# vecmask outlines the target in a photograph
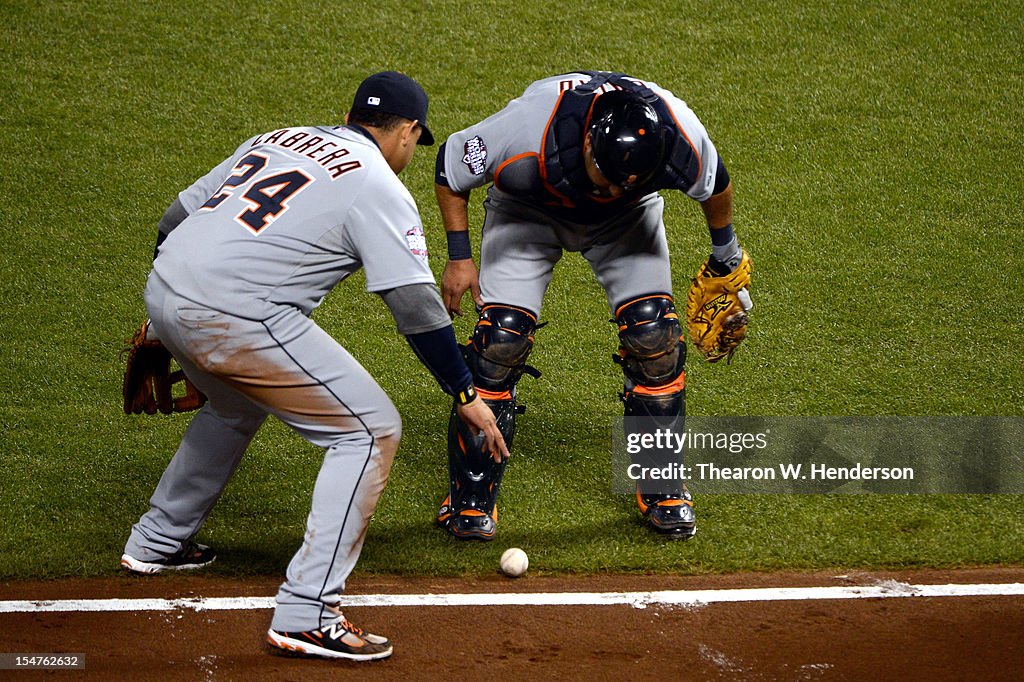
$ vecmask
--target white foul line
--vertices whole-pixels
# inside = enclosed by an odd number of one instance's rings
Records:
[[[1024,596],[1024,583],[990,584],[914,585],[889,580],[866,586],[848,586],[621,592],[513,593],[452,594],[342,595],[341,606],[401,606],[405,607],[478,606],[593,606],[628,605],[637,608],[660,605],[704,606],[712,603],[922,597]],[[253,610],[274,608],[275,600],[271,597],[217,597],[219,598],[22,600],[0,601],[0,613],[164,611]]]

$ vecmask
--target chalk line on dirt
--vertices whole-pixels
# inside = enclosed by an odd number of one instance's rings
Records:
[[[1024,583],[924,585],[885,581],[874,585],[848,586],[759,588],[625,592],[500,593],[460,594],[390,594],[342,595],[341,606],[399,607],[570,606],[600,606],[627,605],[637,608],[666,605],[694,607],[717,603],[926,597],[931,598],[1005,596],[1024,596]],[[204,611],[272,609],[274,605],[274,597],[209,597],[203,598],[160,599],[153,598],[117,599],[10,600],[0,602],[0,613],[169,611],[182,610]]]

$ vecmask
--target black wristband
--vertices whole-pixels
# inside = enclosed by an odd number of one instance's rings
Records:
[[[734,228],[732,222],[720,228],[716,228],[709,226],[709,231],[713,247],[714,246],[723,246],[729,244],[735,236]]]
[[[472,250],[470,242],[468,229],[467,230],[451,231],[446,232],[446,236],[449,260],[463,260],[472,258]]]
[[[464,405],[468,404],[477,398],[477,391],[472,383],[465,388],[454,393],[455,402],[460,405]]]

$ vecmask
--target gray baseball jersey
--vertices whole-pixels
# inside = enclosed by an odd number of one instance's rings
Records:
[[[341,128],[285,128],[252,138],[237,149],[235,153],[178,196],[189,217],[174,230],[161,247],[153,269],[183,297],[224,312],[259,319],[272,315],[278,305],[295,306],[308,315],[337,283],[363,266],[369,291],[375,292],[415,283],[433,283],[419,214],[410,194],[384,160],[373,142],[356,130]]]
[[[541,156],[548,126],[564,92],[591,80],[591,74],[570,73],[539,80],[528,86],[522,95],[508,103],[502,110],[478,123],[449,136],[445,150],[444,171],[449,187],[458,193],[496,182],[500,193],[503,182],[513,187],[518,184],[514,178],[501,178],[506,172],[514,172],[517,161],[525,156]],[[668,91],[652,83],[628,78],[651,89],[669,107],[677,127],[697,157],[700,167],[692,185],[677,187],[696,200],[703,201],[712,195],[718,162],[718,154],[703,125],[687,105]],[[602,92],[613,88],[604,84],[598,91]]]
[[[369,519],[384,488],[401,433],[401,418],[383,390],[353,357],[307,315],[339,281],[363,266],[369,291],[379,292],[409,284],[434,284],[416,205],[373,141],[357,130],[341,128],[288,128],[247,140],[234,154],[178,196],[187,218],[174,227],[159,249],[145,294],[153,329],[209,401],[193,419],[150,501],[150,508],[133,527],[124,552],[144,562],[174,553],[199,530],[240,462],[245,449],[268,414],[273,414],[310,442],[326,450],[315,486],[303,544],[292,560],[278,594],[272,628],[289,632],[316,629],[338,619],[339,594],[359,555]]]
[[[503,303],[526,308],[538,314],[556,262],[565,250],[582,252],[605,290],[611,310],[634,297],[653,292],[672,292],[671,274],[663,221],[663,201],[657,193],[659,189],[678,189],[699,202],[708,199],[714,190],[719,163],[718,154],[700,120],[682,100],[655,84],[626,77],[654,92],[667,109],[670,127],[676,131],[675,149],[686,159],[686,173],[666,173],[659,183],[614,200],[580,191],[580,196],[567,197],[554,186],[549,161],[555,153],[551,148],[566,92],[590,82],[594,73],[569,73],[536,81],[498,113],[449,136],[439,165],[439,180],[458,193],[493,183],[488,192],[480,261],[480,290],[486,303]],[[576,144],[581,146],[582,128],[577,128]],[[604,92],[615,86],[606,83],[595,91]]]

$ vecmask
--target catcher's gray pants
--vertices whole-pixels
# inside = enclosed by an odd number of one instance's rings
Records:
[[[287,424],[308,441],[326,450],[315,486],[303,544],[288,566],[285,582],[281,585],[271,627],[283,631],[302,631],[320,627],[337,619],[339,595],[360,554],[369,519],[384,488],[400,437],[401,419],[389,398],[362,366],[338,343],[298,310],[286,307],[266,321],[247,320],[208,309],[176,296],[159,276],[151,275],[145,292],[153,328],[193,382],[210,400],[194,417],[150,501],[150,508],[133,527],[124,552],[145,562],[176,551],[199,530],[236,469],[245,450],[269,412]]]
[[[539,315],[544,294],[563,251],[580,251],[589,263],[600,285],[604,288],[611,312],[618,306],[641,295],[658,292],[672,294],[671,268],[663,221],[663,198],[656,194],[649,195],[629,211],[602,223],[585,225],[557,219],[540,210],[513,199],[492,188],[485,203],[486,214],[481,243],[480,281],[481,293],[485,303],[502,303],[525,308]]]

